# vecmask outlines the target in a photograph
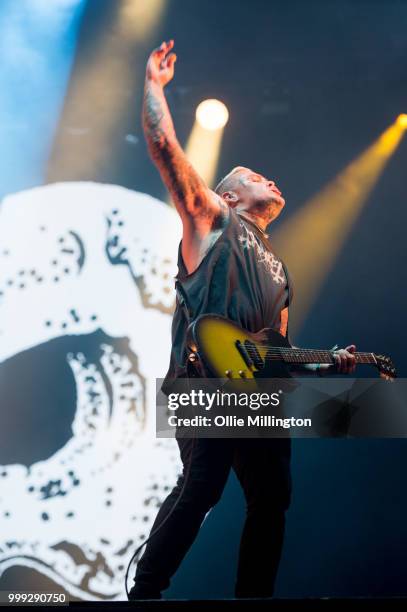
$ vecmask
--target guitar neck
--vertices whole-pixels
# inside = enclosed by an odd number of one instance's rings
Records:
[[[281,359],[285,362],[293,364],[305,364],[318,363],[331,365],[335,363],[332,353],[329,351],[325,350],[282,348],[278,348],[279,355],[279,359]],[[377,361],[375,357],[374,353],[369,353],[355,352],[354,355],[356,363],[361,364],[369,364],[376,365]]]

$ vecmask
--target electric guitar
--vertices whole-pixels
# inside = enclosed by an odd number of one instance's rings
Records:
[[[335,362],[332,351],[298,348],[292,348],[287,339],[279,333],[269,328],[265,328],[255,333],[249,333],[225,317],[210,314],[199,316],[187,329],[187,344],[189,351],[188,360],[197,376],[206,377],[226,378],[232,380],[272,377],[285,378],[290,376],[290,370],[297,364],[313,364],[317,363],[333,365]],[[356,364],[365,364],[375,366],[378,370],[381,377],[390,380],[396,378],[396,370],[389,357],[369,352],[354,352]]]

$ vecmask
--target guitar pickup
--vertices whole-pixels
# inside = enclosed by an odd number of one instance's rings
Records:
[[[246,364],[248,368],[253,369],[253,368],[260,369],[264,368],[264,362],[260,356],[255,345],[251,341],[247,340],[244,341],[244,345],[240,340],[236,340],[236,347]]]
[[[263,369],[265,367],[265,363],[258,351],[256,346],[253,342],[249,340],[245,340],[244,345],[245,343],[245,348],[253,362],[255,367],[259,370]]]

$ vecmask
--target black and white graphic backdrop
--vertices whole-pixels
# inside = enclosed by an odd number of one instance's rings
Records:
[[[158,507],[173,485],[180,468],[175,441],[155,439],[155,378],[165,374],[169,359],[171,315],[174,304],[173,277],[176,272],[176,254],[181,231],[179,218],[169,206],[147,195],[117,186],[83,182],[53,184],[7,196],[0,206],[0,381],[1,385],[0,442],[0,514],[3,527],[0,538],[0,574],[17,565],[32,568],[79,599],[121,599],[125,596],[124,576],[131,554],[147,535]]]

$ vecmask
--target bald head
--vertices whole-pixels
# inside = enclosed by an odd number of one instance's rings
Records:
[[[216,187],[215,191],[218,195],[222,196],[222,194],[226,192],[233,191],[235,187],[239,180],[239,177],[242,171],[249,170],[244,167],[239,166],[234,168],[224,177],[221,180]]]
[[[215,191],[230,207],[240,211],[245,211],[254,215],[258,218],[262,218],[266,224],[274,220],[280,213],[285,204],[285,201],[280,191],[275,184],[275,182],[254,171],[249,168],[241,166],[237,166],[230,171],[216,186]]]

